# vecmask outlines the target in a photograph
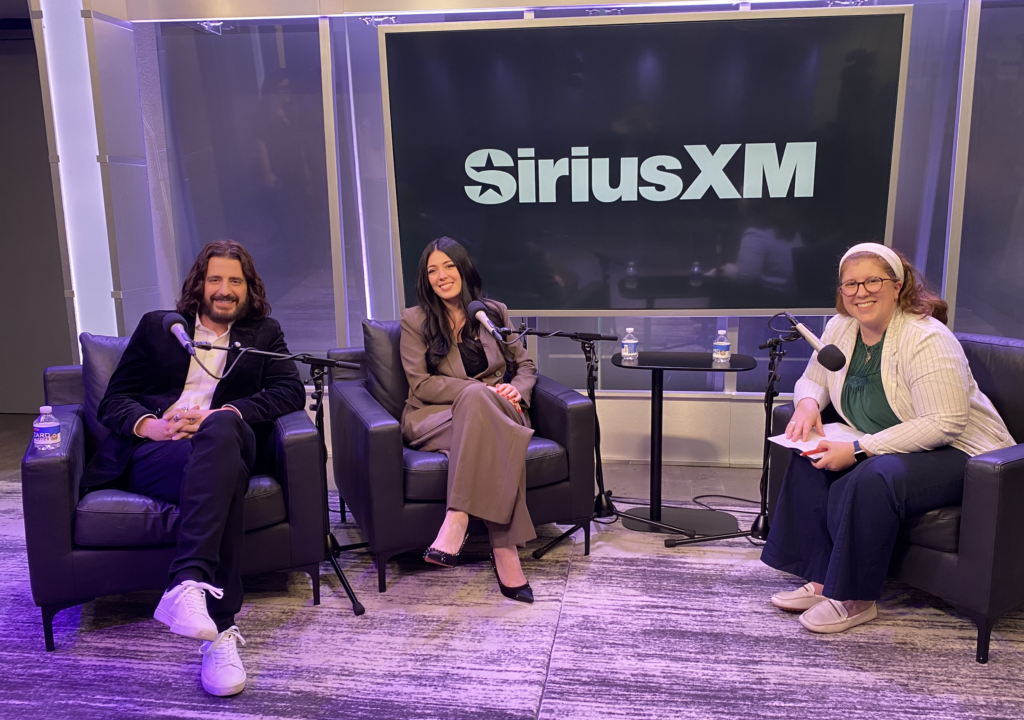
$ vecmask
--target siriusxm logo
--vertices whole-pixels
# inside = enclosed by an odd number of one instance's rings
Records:
[[[482,149],[470,153],[465,162],[466,175],[476,184],[463,186],[467,195],[474,202],[489,205],[505,203],[517,196],[520,203],[552,203],[557,201],[558,179],[568,177],[572,202],[589,202],[592,195],[598,202],[635,201],[640,197],[654,202],[701,199],[710,189],[719,199],[761,198],[766,184],[769,197],[786,197],[792,187],[794,197],[813,197],[816,150],[815,142],[786,143],[781,160],[774,143],[750,143],[745,145],[742,196],[724,172],[726,166],[740,148],[740,144],[723,144],[713,153],[704,145],[683,146],[700,173],[685,189],[683,179],[673,172],[683,168],[681,160],[669,155],[657,155],[641,160],[637,157],[619,158],[619,179],[617,188],[610,185],[610,158],[589,158],[589,147],[571,147],[571,158],[535,159],[535,148],[518,148],[516,162],[507,152],[497,149]],[[516,173],[499,169],[516,167]]]

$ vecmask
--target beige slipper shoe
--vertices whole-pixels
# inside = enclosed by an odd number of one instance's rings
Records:
[[[838,633],[877,618],[876,603],[872,603],[867,609],[851,617],[842,603],[828,598],[826,602],[819,603],[802,614],[799,619],[801,624],[809,631],[817,633]]]
[[[803,612],[811,608],[825,600],[823,596],[815,594],[812,583],[807,584],[793,591],[785,591],[776,593],[772,596],[771,601],[773,605],[783,610]]]

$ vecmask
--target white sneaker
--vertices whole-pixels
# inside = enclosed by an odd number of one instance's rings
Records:
[[[210,592],[217,600],[223,597],[223,591],[206,583],[187,580],[164,593],[154,613],[154,618],[168,626],[173,633],[196,639],[212,641],[218,637],[216,625],[209,615],[206,603],[205,591]]]
[[[230,696],[241,692],[245,686],[247,677],[237,650],[237,643],[246,644],[237,626],[233,626],[219,634],[213,642],[204,642],[200,650],[203,655],[201,678],[204,689],[209,693],[216,696]]]
[[[784,591],[776,593],[772,596],[771,601],[773,605],[781,609],[789,611],[805,611],[827,599],[821,595],[815,594],[814,587],[810,582],[793,591]]]

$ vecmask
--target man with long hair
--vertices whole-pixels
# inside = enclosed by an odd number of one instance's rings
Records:
[[[231,374],[221,381],[204,372],[203,366],[220,378],[229,363],[227,348],[236,342],[265,351],[289,353],[279,323],[271,317],[263,283],[248,252],[237,241],[219,240],[204,246],[183,283],[176,310],[184,318],[190,338],[211,343],[211,350],[197,349],[193,358],[162,325],[169,311],[152,311],[142,317],[113,374],[97,412],[100,422],[111,431],[87,469],[81,487],[115,486],[179,506],[180,520],[176,554],[169,568],[169,584],[154,615],[174,633],[203,641],[202,683],[209,693],[224,696],[241,692],[247,679],[236,646],[244,643],[233,617],[242,604],[241,553],[244,532],[243,503],[259,448],[264,447],[275,418],[303,408],[306,394],[293,362],[233,354]]]

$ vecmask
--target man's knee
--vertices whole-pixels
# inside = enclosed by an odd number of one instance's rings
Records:
[[[212,413],[204,419],[193,440],[209,440],[219,443],[235,443],[240,444],[244,441],[245,433],[245,423],[237,413],[230,409]]]

